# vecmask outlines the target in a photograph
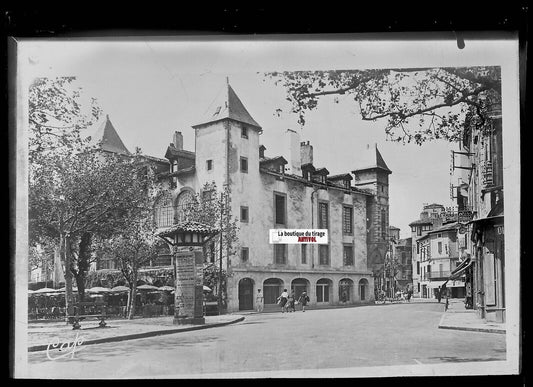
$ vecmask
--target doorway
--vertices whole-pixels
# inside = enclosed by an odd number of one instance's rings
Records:
[[[249,310],[253,309],[253,286],[254,284],[252,279],[248,278],[244,278],[239,281],[239,310]]]

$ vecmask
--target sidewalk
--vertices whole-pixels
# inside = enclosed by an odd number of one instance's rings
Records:
[[[447,311],[443,313],[438,327],[441,329],[449,329],[480,332],[506,334],[506,326],[502,323],[490,322],[479,318],[475,310],[471,309],[465,309],[463,299],[449,299],[449,306]],[[445,306],[445,300],[443,300],[443,311]]]
[[[74,341],[77,337],[83,340],[83,345],[87,345],[135,339],[210,328],[232,324],[245,320],[243,315],[222,315],[220,316],[206,316],[204,325],[173,325],[173,316],[136,319],[132,320],[108,320],[105,328],[99,328],[97,320],[82,321],[80,330],[73,330],[72,325],[62,322],[28,323],[28,351],[33,352],[46,350],[49,344],[53,344],[59,341],[59,345],[66,341]]]

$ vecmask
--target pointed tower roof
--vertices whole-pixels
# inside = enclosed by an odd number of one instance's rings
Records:
[[[100,143],[101,149],[107,151],[116,153],[129,155],[130,153],[123,143],[116,130],[109,119],[109,115],[106,115],[106,119],[92,137],[90,143],[94,145]]]
[[[363,160],[361,164],[362,167],[354,170],[353,172],[366,170],[373,169],[379,169],[388,173],[389,174],[393,172],[389,169],[377,147],[377,143],[373,147],[368,144],[366,150],[363,154]]]
[[[226,119],[230,119],[247,124],[261,130],[261,126],[253,119],[227,80],[226,86],[225,84],[224,87],[218,94],[200,123],[192,126],[193,128],[210,123]]]

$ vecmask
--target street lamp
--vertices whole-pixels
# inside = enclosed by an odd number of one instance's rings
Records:
[[[197,222],[189,221],[185,221],[174,225],[158,233],[157,236],[161,238],[173,247],[175,288],[175,297],[174,324],[205,324],[205,319],[203,313],[203,264],[204,260],[203,245],[219,232],[211,226]],[[180,247],[188,247],[188,249],[180,249]]]

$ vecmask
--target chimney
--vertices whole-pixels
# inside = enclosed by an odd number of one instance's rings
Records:
[[[313,149],[312,144],[311,146],[308,140],[306,144],[306,142],[301,142],[300,145],[300,153],[301,165],[308,164],[313,164]]]
[[[301,163],[299,146],[300,142],[300,136],[296,131],[291,129],[287,129],[286,133],[288,134],[289,138],[288,137],[289,145],[289,156],[288,165],[290,168],[290,173],[298,175],[301,175]]]
[[[173,143],[175,148],[179,150],[183,150],[183,137],[181,132],[177,131],[175,131],[173,137]]]

